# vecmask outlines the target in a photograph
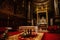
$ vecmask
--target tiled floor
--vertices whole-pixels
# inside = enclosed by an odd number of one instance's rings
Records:
[[[39,33],[39,35],[36,39],[35,37],[35,40],[41,40],[44,34],[45,33]]]
[[[38,33],[37,32],[38,36],[33,39],[35,40],[41,40],[44,34],[45,33]],[[18,36],[19,34],[11,36],[7,39],[10,40],[21,40],[17,38],[19,37]],[[30,38],[26,39],[27,40]]]

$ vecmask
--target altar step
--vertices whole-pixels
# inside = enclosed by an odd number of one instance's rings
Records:
[[[48,30],[46,28],[45,30],[40,28],[38,31],[39,32],[48,32]]]

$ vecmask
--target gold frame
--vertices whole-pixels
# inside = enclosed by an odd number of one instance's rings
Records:
[[[45,5],[45,8],[42,6],[36,6],[36,10],[37,18],[37,25],[38,23],[38,14],[41,13],[46,12],[46,16],[47,26],[48,28],[48,5]],[[40,9],[38,8],[40,7]]]

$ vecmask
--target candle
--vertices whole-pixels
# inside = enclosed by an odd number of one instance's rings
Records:
[[[51,17],[50,22],[51,27],[53,24],[53,19]]]

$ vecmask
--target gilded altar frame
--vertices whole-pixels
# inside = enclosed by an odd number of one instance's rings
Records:
[[[39,15],[41,12],[41,14],[45,13],[46,17],[47,28],[48,26],[48,4],[46,3],[47,4],[37,5],[36,8],[36,14],[37,18],[36,22],[38,26],[39,19]]]

